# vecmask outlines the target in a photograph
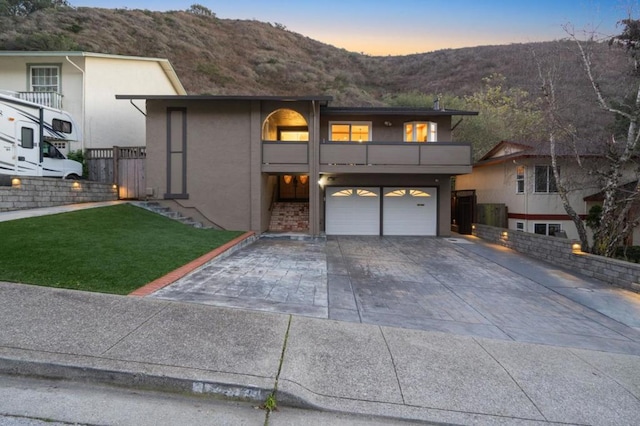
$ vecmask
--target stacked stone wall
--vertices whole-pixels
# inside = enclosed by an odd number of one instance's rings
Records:
[[[481,239],[504,246],[529,256],[617,286],[638,292],[640,292],[640,264],[599,256],[573,249],[574,245],[579,242],[563,238],[553,237],[495,227],[479,224],[474,224],[473,234]]]
[[[80,180],[76,181],[51,178],[14,176],[3,176],[0,180],[0,211],[8,211],[57,206],[61,205],[92,202],[113,201],[118,199],[118,189],[112,184]]]

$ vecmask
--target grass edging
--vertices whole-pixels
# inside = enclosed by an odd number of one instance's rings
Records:
[[[134,296],[143,297],[169,285],[191,272],[233,248],[240,248],[245,245],[244,242],[255,236],[255,232],[249,231],[244,234],[230,241],[206,254],[151,282],[129,293],[129,296]]]

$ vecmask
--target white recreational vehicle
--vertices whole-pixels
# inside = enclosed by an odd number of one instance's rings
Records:
[[[80,141],[80,132],[73,119],[67,112],[19,99],[10,95],[0,93],[0,174],[31,176],[58,177],[73,179],[79,179],[82,175],[82,164],[66,158],[53,144],[57,141]]]

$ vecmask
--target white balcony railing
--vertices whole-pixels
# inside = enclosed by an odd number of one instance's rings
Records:
[[[58,109],[62,109],[62,95],[56,92],[17,92],[18,96],[17,97],[24,100],[36,103],[41,105]]]

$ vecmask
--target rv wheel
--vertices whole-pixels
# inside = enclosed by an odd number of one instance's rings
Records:
[[[72,180],[78,180],[81,178],[78,175],[74,174],[70,174],[65,177],[65,179]]]

